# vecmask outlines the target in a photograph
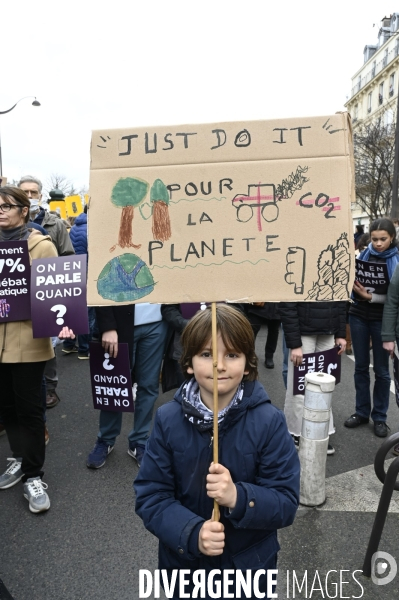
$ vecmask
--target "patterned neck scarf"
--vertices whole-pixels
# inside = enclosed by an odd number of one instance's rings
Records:
[[[378,257],[385,260],[388,270],[389,279],[391,279],[397,265],[399,261],[399,256],[398,249],[396,244],[386,250],[382,252],[375,250],[371,242],[370,243],[367,248],[359,255],[358,259],[366,261],[370,261],[369,260],[370,255]]]
[[[213,429],[213,412],[203,403],[201,399],[199,386],[195,378],[193,378],[185,383],[182,390],[182,402],[185,417],[201,431]],[[218,412],[218,424],[220,425],[228,412],[232,407],[238,405],[242,400],[244,392],[244,385],[241,381],[234,396],[228,405]]]

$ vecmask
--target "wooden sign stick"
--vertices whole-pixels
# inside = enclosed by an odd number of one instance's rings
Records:
[[[217,329],[216,306],[216,302],[212,302],[212,344],[213,366],[213,399],[214,403],[213,408],[213,421],[214,425],[213,430],[213,462],[218,464],[218,379],[217,366],[218,362],[217,343]],[[216,500],[214,500],[214,514],[213,521],[220,521],[220,513],[219,506]]]

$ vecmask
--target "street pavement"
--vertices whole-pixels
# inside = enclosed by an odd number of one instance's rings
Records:
[[[22,483],[0,493],[0,577],[15,600],[135,600],[139,598],[139,569],[157,569],[157,540],[144,527],[134,511],[133,481],[138,471],[135,461],[127,454],[127,435],[132,425],[132,415],[124,414],[122,433],[104,467],[98,470],[87,469],[85,460],[96,439],[99,412],[93,410],[89,380],[89,361],[78,360],[77,355],[63,355],[58,347],[60,405],[47,412],[50,440],[47,450],[44,480],[47,484],[52,507],[47,513],[32,515],[22,493]],[[355,598],[390,600],[399,599],[399,573],[391,583],[378,586],[358,572],[362,566],[382,486],[373,472],[374,457],[383,440],[375,437],[371,424],[354,430],[345,429],[343,422],[354,411],[353,360],[345,354],[342,359],[342,379],[334,393],[333,404],[336,432],[331,441],[337,452],[327,459],[326,504],[318,509],[300,508],[293,526],[279,531],[278,598]],[[282,365],[281,338],[275,356],[275,369],[267,370],[263,365],[266,330],[262,328],[257,340],[260,379],[276,407],[283,408],[285,392],[281,375]],[[399,565],[399,492],[394,491],[379,549],[391,555]],[[392,393],[388,421],[393,433],[399,431],[399,411]],[[4,470],[10,453],[6,436],[0,437],[0,470]],[[160,394],[157,407],[171,399],[174,393]]]

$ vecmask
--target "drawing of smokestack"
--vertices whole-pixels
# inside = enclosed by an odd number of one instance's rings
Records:
[[[303,294],[304,290],[305,269],[306,263],[306,252],[304,248],[300,247],[289,247],[286,257],[286,268],[285,281],[290,285],[294,285],[294,294]]]

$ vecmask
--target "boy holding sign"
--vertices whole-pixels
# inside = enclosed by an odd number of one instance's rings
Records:
[[[234,569],[232,580],[236,586],[241,571],[248,585],[258,586],[259,591],[267,591],[267,570],[275,569],[278,549],[277,530],[292,523],[299,503],[299,461],[282,413],[272,405],[262,385],[257,381],[257,360],[252,329],[247,319],[236,309],[226,305],[217,306],[217,345],[219,456],[218,464],[212,463],[213,421],[213,367],[211,335],[211,313],[209,309],[197,312],[182,333],[183,353],[181,363],[186,379],[173,400],[158,410],[139,474],[135,481],[136,510],[147,528],[159,538],[159,568],[168,570],[169,580],[173,569],[190,569],[192,578],[184,590],[190,594],[196,584],[196,570],[203,569],[207,574],[214,569]],[[221,506],[220,523],[212,520],[213,499]],[[176,587],[173,598],[179,597]]]

